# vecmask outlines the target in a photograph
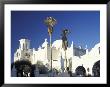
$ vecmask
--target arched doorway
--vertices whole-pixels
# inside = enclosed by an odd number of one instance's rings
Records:
[[[100,75],[100,60],[96,62],[95,62],[92,69],[92,73],[94,77],[99,77]]]
[[[78,66],[75,70],[76,76],[78,76],[82,77],[86,75],[86,71],[84,67],[82,66]]]

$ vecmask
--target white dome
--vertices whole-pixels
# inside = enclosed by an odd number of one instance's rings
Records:
[[[52,47],[56,47],[56,49],[63,47],[62,46],[62,40],[57,40],[53,42]]]

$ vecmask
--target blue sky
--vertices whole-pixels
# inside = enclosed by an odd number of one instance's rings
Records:
[[[70,45],[73,40],[73,43],[77,46],[81,45],[84,49],[87,44],[89,50],[96,44],[100,42],[100,11],[12,11],[11,14],[11,56],[12,58],[11,62],[13,62],[13,59],[14,53],[17,49],[19,46],[19,40],[23,38],[27,38],[27,39],[31,40],[31,44],[30,42],[31,48],[36,48],[36,49],[43,43],[45,38],[47,38],[49,42],[49,36],[47,31],[47,27],[44,23],[44,20],[49,16],[53,17],[57,20],[57,24],[54,27],[54,31],[52,35],[52,42],[56,40],[62,38],[60,37],[62,30],[66,28],[70,30],[71,33],[68,36],[69,43]]]

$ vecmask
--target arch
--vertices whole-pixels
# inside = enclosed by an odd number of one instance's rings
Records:
[[[84,67],[82,66],[78,66],[75,70],[76,76],[81,76],[82,77],[86,75],[86,71]]]
[[[96,62],[95,62],[92,69],[92,73],[94,77],[99,77],[100,75],[100,60]]]
[[[23,51],[24,49],[24,42],[23,44]]]

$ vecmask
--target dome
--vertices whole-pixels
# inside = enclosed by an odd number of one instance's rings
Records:
[[[53,42],[52,47],[55,47],[57,49],[62,47],[62,40],[57,40]]]

